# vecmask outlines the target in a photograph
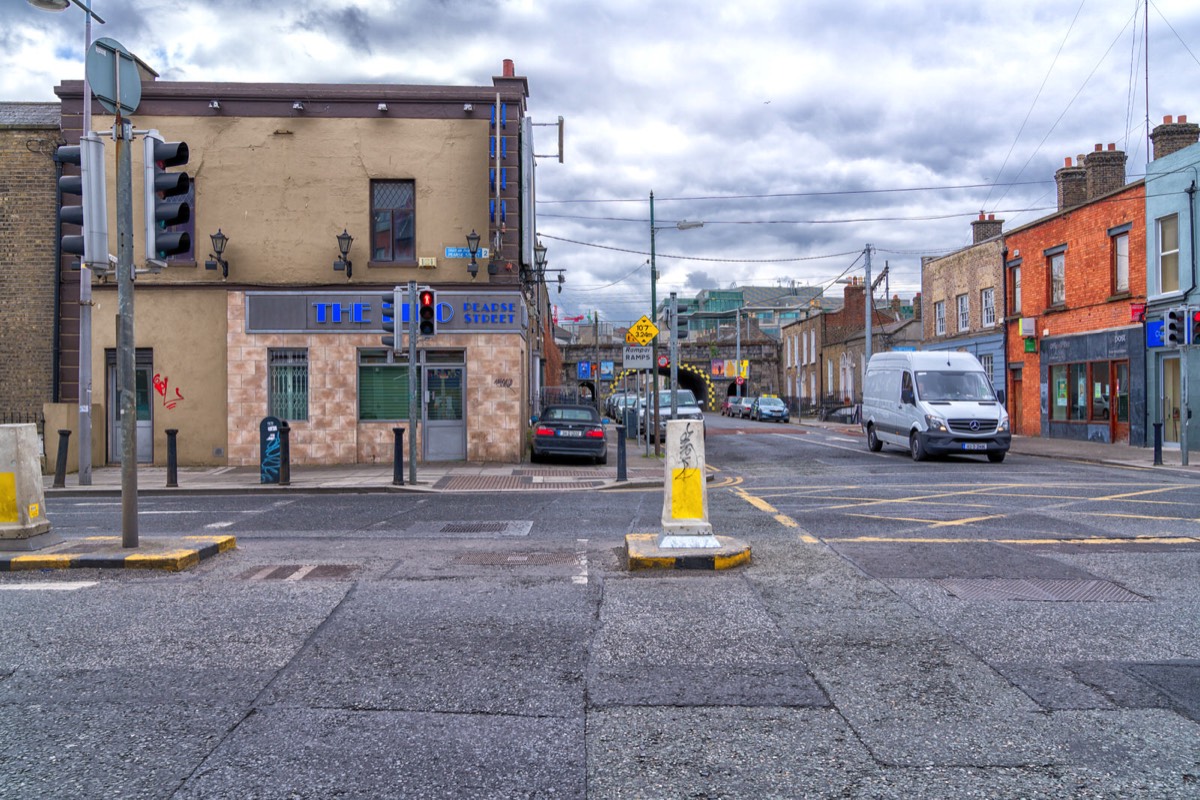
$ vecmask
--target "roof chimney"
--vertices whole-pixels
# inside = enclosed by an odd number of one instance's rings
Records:
[[[515,77],[515,65],[513,59],[504,59],[502,73],[503,77]]]
[[[1200,125],[1188,123],[1185,115],[1179,116],[1177,121],[1173,121],[1170,115],[1164,117],[1162,124],[1154,128],[1151,134],[1151,138],[1153,145],[1153,156],[1155,160],[1166,156],[1197,143],[1200,139]]]
[[[994,214],[986,215],[981,211],[977,220],[972,222],[973,238],[973,243],[977,244],[988,239],[998,236],[1002,233],[1003,220],[996,220]]]
[[[1087,200],[1087,179],[1086,172],[1082,164],[1083,156],[1078,159],[1080,163],[1073,167],[1071,157],[1065,157],[1063,167],[1056,171],[1055,176],[1058,192],[1058,210],[1061,211],[1081,204]]]
[[[1093,152],[1088,154],[1084,160],[1084,165],[1086,176],[1086,199],[1091,200],[1122,188],[1125,184],[1125,172],[1126,156],[1124,152],[1116,149],[1114,144],[1109,144],[1107,150],[1100,144],[1096,144]]]

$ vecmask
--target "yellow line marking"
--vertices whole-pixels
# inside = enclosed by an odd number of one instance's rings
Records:
[[[1172,486],[1155,489],[1151,489],[1108,496],[1095,498],[1096,501],[1113,500],[1123,499],[1132,497],[1136,497],[1149,494],[1156,494],[1169,491],[1173,491],[1184,487],[1181,486]]]
[[[786,527],[793,528],[800,528],[799,524],[792,518],[780,512],[764,500],[749,494],[743,489],[739,489],[735,492],[744,500],[756,508],[772,515],[774,519]],[[802,542],[810,544],[819,543],[819,539],[802,531],[798,536]]]
[[[1082,511],[1077,511],[1073,513],[1084,515],[1106,517],[1129,519],[1171,521],[1200,522],[1200,519],[1189,517],[1175,517],[1111,513]]]
[[[966,540],[957,538],[931,537],[889,537],[859,536],[857,537],[829,538],[830,543],[848,542],[859,543],[918,543],[941,544],[1075,544],[1086,545],[1109,544],[1191,544],[1200,542],[1200,539],[1192,537],[1099,537],[1084,539],[1060,538],[1011,538],[977,539]]]
[[[925,524],[931,527],[948,527],[971,524],[994,519],[1003,519],[1008,515],[992,515],[952,520],[938,520],[863,514],[848,513],[843,516],[860,517],[879,520]]]

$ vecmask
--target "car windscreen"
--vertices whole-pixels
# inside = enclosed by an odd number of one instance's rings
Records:
[[[763,407],[783,407],[784,403],[779,398],[759,398],[759,405]]]
[[[541,419],[548,421],[594,422],[599,421],[595,411],[590,409],[576,408],[552,408],[547,408]]]
[[[675,394],[677,405],[698,405],[695,397],[691,390],[678,390]],[[665,404],[669,405],[671,401],[671,393],[669,390],[665,392],[660,392],[660,405]]]
[[[918,394],[921,399],[928,402],[937,401],[994,401],[995,397],[992,387],[985,374],[980,372],[917,371],[915,375]]]

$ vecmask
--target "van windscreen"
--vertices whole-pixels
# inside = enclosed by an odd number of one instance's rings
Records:
[[[920,398],[925,401],[994,401],[996,396],[985,374],[978,372],[917,371],[916,376],[917,390]]]

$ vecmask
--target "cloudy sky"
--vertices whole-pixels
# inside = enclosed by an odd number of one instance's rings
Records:
[[[1168,114],[1200,119],[1200,5],[1193,0],[1150,0],[1147,92],[1145,0],[1009,0],[1005,2],[841,0],[587,0],[92,0],[92,7],[108,24],[94,26],[94,35],[114,37],[171,81],[359,82],[489,85],[506,58],[530,81],[529,113],[539,124],[565,117],[565,164],[545,157],[538,164],[538,224],[552,267],[566,269],[565,291],[556,296],[562,318],[598,309],[603,319],[624,323],[649,311],[650,192],[654,192],[659,296],[740,285],[817,284],[840,296],[836,279],[863,275],[862,251],[870,243],[874,275],[888,263],[891,292],[907,298],[920,289],[920,257],[955,250],[970,243],[970,221],[985,210],[1012,228],[1047,214],[1056,203],[1053,175],[1064,159],[1111,142],[1127,152],[1130,180],[1145,171],[1147,105],[1152,126]],[[83,12],[76,7],[53,15],[19,0],[0,0],[0,100],[54,100],[53,86],[82,75]],[[538,155],[556,152],[554,128],[538,128]],[[674,230],[680,220],[704,221],[702,229]]]

